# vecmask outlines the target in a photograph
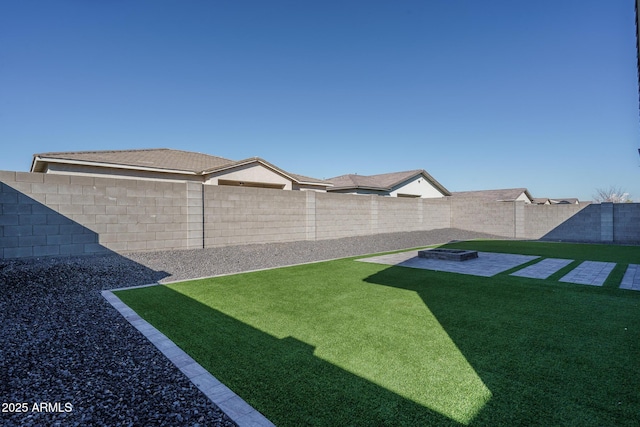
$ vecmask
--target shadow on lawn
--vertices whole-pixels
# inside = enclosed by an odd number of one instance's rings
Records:
[[[637,394],[640,383],[638,331],[625,327],[639,322],[638,300],[615,299],[589,287],[577,288],[567,293],[566,289],[540,286],[540,281],[511,278],[488,278],[436,272],[392,266],[366,278],[367,283],[388,286],[416,292],[493,395],[469,425],[595,425],[636,425],[640,419],[640,399]]]
[[[152,287],[147,298],[144,294],[132,301],[127,298],[126,291],[117,293],[119,297],[181,347],[187,349],[192,357],[221,381],[278,426],[325,426],[342,425],[411,426],[426,425],[459,426],[460,424],[412,401],[314,356],[314,348],[292,337],[281,339],[274,337],[166,287]],[[146,289],[137,289],[138,294]]]

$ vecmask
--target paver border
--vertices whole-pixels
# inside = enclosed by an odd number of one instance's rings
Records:
[[[201,391],[216,405],[240,427],[275,427],[274,424],[211,374],[166,336],[141,317],[114,294],[113,291],[141,288],[153,286],[162,286],[158,283],[101,291],[102,296],[133,326],[139,331],[166,357]]]

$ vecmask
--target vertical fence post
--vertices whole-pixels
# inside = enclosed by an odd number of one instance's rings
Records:
[[[187,247],[191,249],[203,248],[205,244],[204,233],[204,184],[195,182],[186,182],[187,220],[187,238],[188,242]]]
[[[369,234],[375,234],[379,233],[378,220],[378,197],[380,196],[375,195],[371,195],[370,216],[370,227]]]
[[[316,241],[316,191],[306,191],[306,241]]]
[[[514,201],[514,238],[521,238],[525,237],[525,203],[524,201]]]
[[[614,223],[613,212],[613,203],[608,202],[604,203],[601,203],[600,208],[601,230],[601,242],[613,242],[614,238],[613,227]]]

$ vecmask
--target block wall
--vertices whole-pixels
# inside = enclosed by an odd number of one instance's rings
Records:
[[[316,239],[320,240],[372,234],[372,230],[378,230],[377,207],[379,196],[360,196],[343,194],[317,193],[315,199]]]
[[[98,243],[99,237],[96,231],[69,218],[70,215],[88,215],[80,205],[71,206],[72,199],[79,201],[83,196],[82,191],[73,191],[68,186],[69,177],[56,177],[45,181],[42,174],[34,174],[10,172],[0,172],[0,203],[1,207],[0,224],[0,249],[3,258],[14,258],[71,255],[106,252],[108,251]]]
[[[529,238],[539,238],[545,240],[568,241],[599,242],[602,236],[601,229],[601,205],[597,204],[591,204],[587,205],[559,205],[528,207],[527,227],[530,231]],[[552,210],[555,208],[561,208],[556,211]]]
[[[267,243],[306,240],[307,236],[307,223],[306,219],[307,199],[305,192],[255,188],[216,186],[205,185],[200,187],[204,190],[204,247],[214,247],[254,243]]]
[[[613,204],[613,211],[614,220],[613,227],[613,238],[615,243],[636,244],[640,244],[640,204],[636,203],[625,203],[623,204]]]
[[[480,232],[507,237],[516,237],[516,204],[511,202],[483,202],[476,199],[456,198],[451,198],[451,227],[456,228]]]
[[[103,253],[111,251],[126,251],[157,250],[189,247],[187,236],[188,225],[185,183],[178,183],[51,174],[46,174],[0,171],[0,197],[2,212],[0,219],[0,243],[3,258],[12,258]]]
[[[191,182],[170,182],[55,174],[44,174],[0,171],[0,250],[3,259],[13,258],[174,249],[185,249],[256,243],[329,239],[385,233],[451,228],[470,230],[507,237],[591,242],[640,243],[640,204],[525,205],[521,202],[483,202],[464,198],[412,199],[237,187],[209,186]]]
[[[452,213],[451,198],[440,198],[438,199],[419,199],[422,205],[423,230],[428,230],[450,228],[452,227]]]
[[[377,212],[377,223],[372,230],[374,234],[410,231],[423,230],[425,226],[423,211],[424,207],[421,199],[413,198],[395,198],[387,197],[371,196],[377,202],[375,208]]]
[[[384,233],[416,231],[449,228],[451,225],[451,204],[449,198],[437,198],[429,199],[384,197],[372,196],[377,203],[375,205],[377,221],[373,230],[373,234]]]
[[[600,224],[595,222],[595,216],[599,216],[599,212],[593,212],[598,209],[587,203],[582,203],[578,205],[570,204],[546,205],[536,205],[530,204],[524,206],[524,234],[520,237],[531,239],[538,239],[546,236],[550,239],[565,240],[570,233],[577,237],[579,231],[585,238],[592,239],[596,239],[600,232]],[[588,206],[592,206],[590,210],[584,212],[579,218],[571,219]]]

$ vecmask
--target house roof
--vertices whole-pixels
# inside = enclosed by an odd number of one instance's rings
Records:
[[[109,167],[123,169],[144,170],[170,173],[178,173],[196,175],[203,175],[252,163],[259,163],[301,184],[309,184],[325,186],[332,186],[326,181],[287,172],[264,160],[256,157],[237,161],[202,153],[162,148],[155,149],[142,149],[98,151],[54,152],[34,154],[31,168],[31,172],[44,172],[47,163],[61,163]]]
[[[423,169],[414,170],[367,176],[354,174],[343,175],[328,179],[334,186],[331,191],[350,189],[356,189],[382,191],[389,191],[398,185],[416,176],[421,175],[432,185],[445,196],[452,195],[449,191]]]
[[[54,152],[35,154],[32,165],[32,172],[40,172],[44,170],[45,163],[60,162],[66,163],[100,165],[121,168],[172,171],[185,173],[198,174],[205,170],[234,162],[232,160],[201,153],[178,150],[161,148],[157,149],[144,149],[97,151]]]
[[[579,199],[577,198],[550,198],[549,200],[551,204],[577,204],[579,203]]]
[[[532,196],[526,188],[513,188],[509,189],[486,190],[454,192],[451,194],[456,197],[478,198],[490,201],[514,201],[524,193],[527,198],[531,201],[533,201]]]
[[[268,168],[279,173],[300,184],[307,184],[320,185],[329,187],[333,185],[327,181],[288,172],[283,170],[261,158],[257,157],[250,158],[238,161],[232,161],[226,164],[217,166],[202,172],[204,174],[208,174],[254,163],[259,163]]]
[[[536,204],[550,204],[551,202],[549,198],[533,198],[532,202]]]
[[[533,202],[537,204],[578,204],[580,199],[576,198],[535,198],[534,197]]]

